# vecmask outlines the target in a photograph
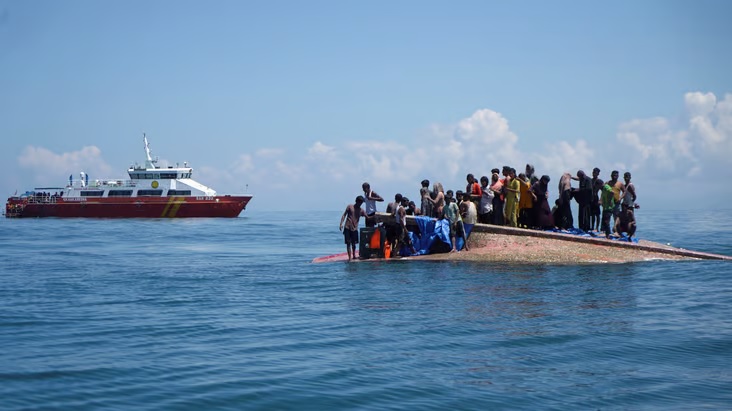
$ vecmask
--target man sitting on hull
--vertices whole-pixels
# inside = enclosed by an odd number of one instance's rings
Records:
[[[621,212],[619,216],[616,220],[615,227],[615,231],[619,236],[626,232],[628,239],[628,241],[632,241],[632,237],[636,231],[636,221],[634,215],[634,207],[630,207],[624,204],[623,203]]]

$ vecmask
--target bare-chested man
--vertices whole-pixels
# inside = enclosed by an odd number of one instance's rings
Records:
[[[359,240],[358,225],[361,215],[366,216],[366,214],[361,207],[364,202],[364,198],[361,196],[357,196],[355,200],[354,204],[349,204],[346,208],[340,220],[339,229],[343,231],[344,237],[348,255],[348,261],[349,261],[356,257],[356,246]]]

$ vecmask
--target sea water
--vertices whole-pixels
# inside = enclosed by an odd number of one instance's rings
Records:
[[[312,258],[346,251],[338,227],[341,212],[286,213],[246,211],[237,219],[0,219],[0,410],[241,410],[246,409],[295,410],[354,409],[366,410],[609,409],[732,409],[732,263],[723,261],[670,261],[572,266],[404,261],[312,264]],[[732,255],[732,223],[729,212],[638,211],[639,237],[690,249]]]

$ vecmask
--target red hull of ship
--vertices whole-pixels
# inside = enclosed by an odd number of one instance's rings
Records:
[[[218,217],[233,218],[238,217],[252,197],[248,196],[218,196],[214,197],[165,197],[157,198],[153,197],[137,198],[90,198],[79,201],[60,198],[53,202],[31,202],[18,198],[12,198],[8,200],[8,205],[16,205],[17,215],[6,215],[10,217],[43,217],[80,218],[177,218]]]

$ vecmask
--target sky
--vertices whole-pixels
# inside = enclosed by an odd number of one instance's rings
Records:
[[[446,189],[464,189],[466,174],[489,175],[492,168],[508,165],[520,170],[528,163],[534,164],[538,175],[549,174],[552,201],[561,173],[600,167],[603,180],[612,170],[631,171],[642,209],[730,208],[732,169],[732,2],[726,1],[418,1],[190,1],[0,0],[0,193],[10,195],[37,187],[62,186],[71,174],[88,173],[91,179],[124,178],[131,163],[144,163],[143,132],[161,166],[190,163],[196,179],[223,194],[253,193],[248,210],[341,210],[357,196],[364,181],[388,201],[398,192],[417,200],[421,179],[442,182]]]

